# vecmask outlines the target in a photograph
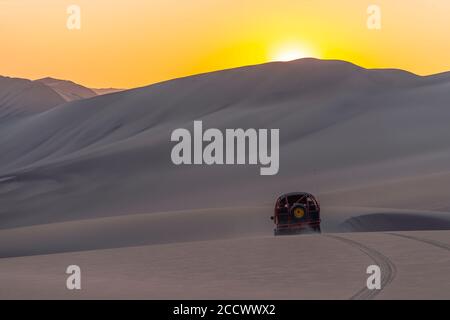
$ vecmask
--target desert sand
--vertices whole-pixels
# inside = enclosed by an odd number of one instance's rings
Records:
[[[33,299],[246,299],[449,299],[448,267],[450,263],[448,231],[426,231],[428,232],[358,233],[295,236],[291,237],[255,236],[250,237],[160,244],[99,250],[95,250],[0,259],[0,296],[4,299],[28,298]],[[82,286],[80,291],[68,291],[65,286],[67,265],[79,265],[82,271]],[[382,290],[367,290],[366,285],[366,267],[373,264],[379,265],[382,273]]]
[[[368,70],[345,62],[304,59],[285,63],[271,63],[216,72],[173,80],[145,87],[69,102],[53,101],[53,91],[42,109],[32,113],[34,102],[21,97],[11,102],[7,97],[0,101],[0,183],[0,298],[228,298],[345,299],[450,298],[450,200],[448,193],[450,186],[450,73],[422,77],[399,70]],[[224,128],[280,128],[280,170],[277,176],[260,176],[257,168],[249,166],[174,166],[170,159],[170,134],[174,129],[191,127],[194,120],[202,120],[205,127]],[[316,195],[322,203],[323,234],[274,238],[270,218],[277,195],[292,191],[307,191]],[[77,263],[83,270],[84,288],[77,293],[65,289],[65,267]],[[374,292],[364,289],[369,264],[379,264],[383,273],[383,290]],[[11,120],[8,109],[19,115]],[[0,86],[0,93],[9,90]]]

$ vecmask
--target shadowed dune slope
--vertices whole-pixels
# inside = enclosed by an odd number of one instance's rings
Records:
[[[0,76],[0,123],[5,126],[5,120],[11,121],[21,117],[42,112],[50,109],[66,101],[50,88],[44,84],[24,79],[4,77]]]
[[[98,94],[91,89],[90,89],[75,83],[71,81],[61,80],[48,77],[41,79],[35,81],[38,82],[43,83],[51,88],[56,92],[66,101],[72,101],[94,97]]]

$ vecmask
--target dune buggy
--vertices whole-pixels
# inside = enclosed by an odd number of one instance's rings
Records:
[[[279,197],[276,202],[274,212],[274,216],[270,217],[275,222],[274,236],[280,235],[297,234],[306,230],[311,230],[320,233],[321,231],[320,225],[321,221],[320,216],[320,204],[313,195],[303,192],[293,193],[285,194]]]

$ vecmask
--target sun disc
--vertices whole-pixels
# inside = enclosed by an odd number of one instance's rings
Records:
[[[303,46],[299,44],[289,44],[291,45],[286,45],[279,47],[272,51],[271,59],[269,60],[276,61],[284,62],[305,58],[314,56],[313,55],[313,54]]]

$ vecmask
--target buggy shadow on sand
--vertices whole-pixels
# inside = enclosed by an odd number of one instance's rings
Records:
[[[311,231],[319,233],[321,232],[320,223],[320,205],[314,196],[308,193],[300,192],[285,194],[279,197],[276,202],[274,212],[274,216],[271,217],[275,224],[274,235],[286,235],[297,234],[311,230]]]

